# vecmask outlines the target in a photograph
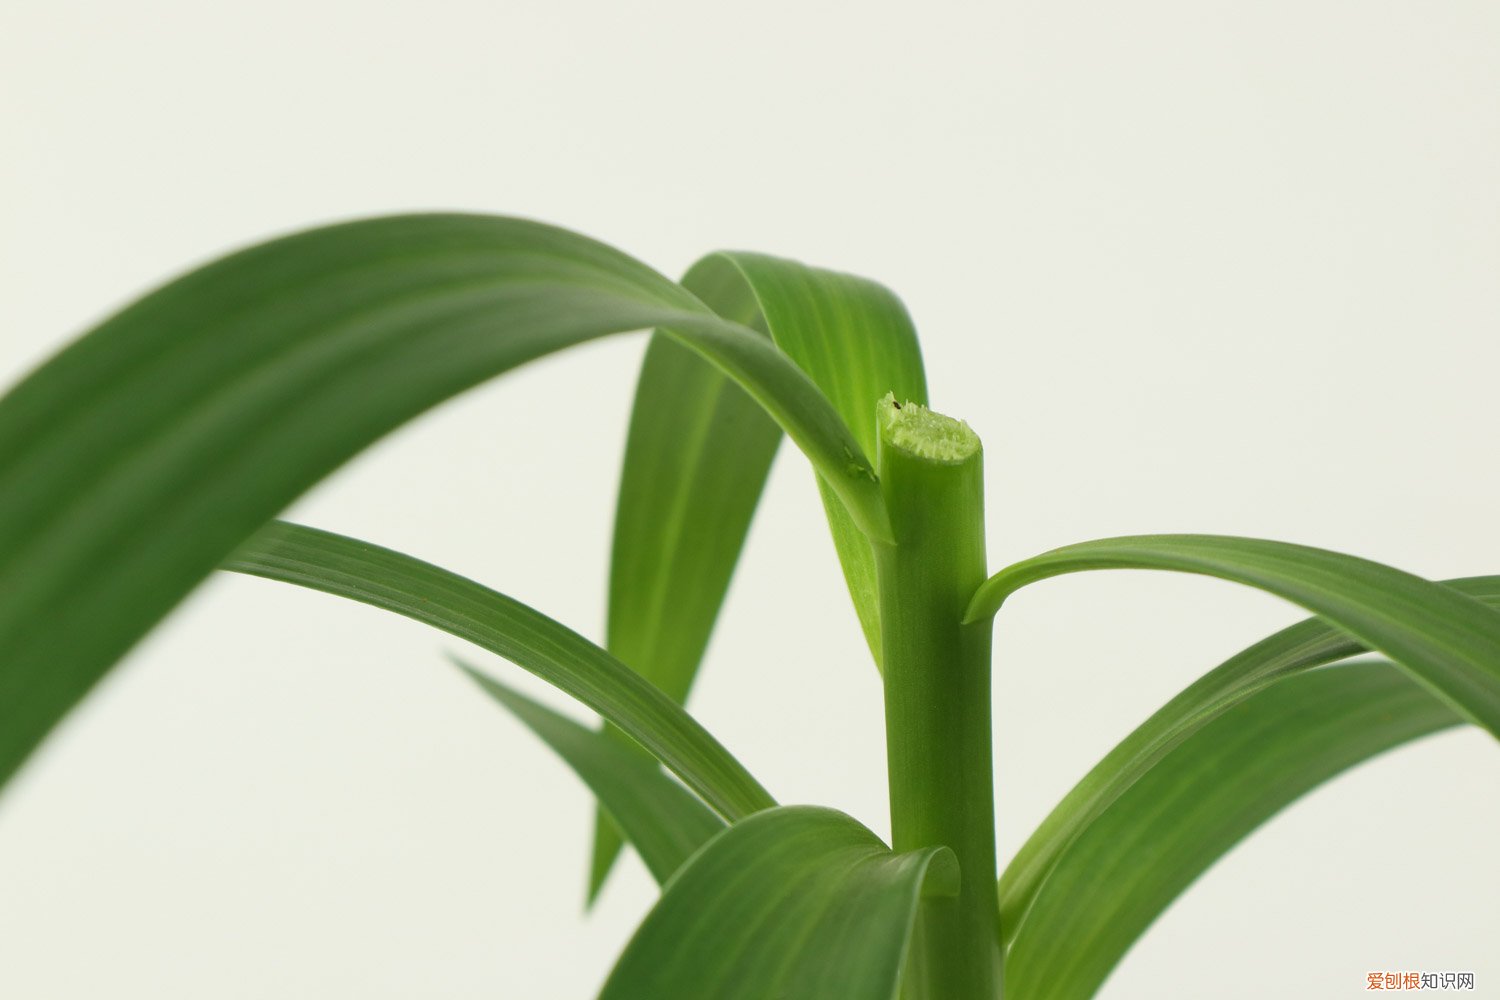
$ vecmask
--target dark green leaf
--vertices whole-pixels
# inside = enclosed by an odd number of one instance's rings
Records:
[[[508,709],[563,758],[592,791],[638,852],[658,883],[663,883],[702,845],[725,828],[723,821],[678,783],[666,776],[650,758],[625,746],[620,741],[571,720],[527,698],[478,671],[459,664],[483,689]]]
[[[1289,803],[1340,772],[1390,748],[1462,721],[1450,708],[1389,664],[1358,663],[1318,669],[1285,679],[1249,697],[1199,729],[1153,765],[1066,850],[1012,944],[1006,962],[1006,996],[1018,1000],[1083,1000],[1091,996],[1134,941],[1187,886],[1241,839]]]
[[[859,822],[833,810],[800,806],[765,811],[735,824],[715,838],[674,877],[620,959],[601,994],[602,1000],[662,1000],[666,998],[711,997],[717,1000],[893,1000],[925,883],[929,892],[949,894],[957,890],[957,863],[944,847],[895,855]]]
[[[541,613],[474,582],[411,557],[345,537],[278,521],[257,534],[226,561],[224,568],[302,586],[372,605],[439,628],[510,660],[573,697],[619,727],[677,775],[706,802],[727,819],[737,819],[774,805],[774,800],[724,748],[675,703],[606,652]]]
[[[241,541],[323,476],[383,434],[465,388],[549,352],[609,333],[663,326],[742,385],[806,452],[864,529],[884,538],[890,532],[870,464],[834,409],[806,376],[759,334],[717,316],[688,292],[619,252],[577,235],[528,221],[468,216],[412,216],[352,223],[292,236],[241,252],[173,282],[110,319],[38,370],[0,401],[0,779],[6,780],[50,729],[120,656]]]

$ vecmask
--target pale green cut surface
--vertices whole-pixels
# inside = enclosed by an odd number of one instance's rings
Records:
[[[897,447],[911,454],[935,462],[958,463],[966,460],[982,449],[980,439],[966,422],[933,411],[922,404],[910,401],[900,402],[893,393],[889,393],[879,402],[879,418],[886,433],[881,444]]]

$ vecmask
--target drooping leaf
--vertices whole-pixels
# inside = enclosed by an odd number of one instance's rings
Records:
[[[1208,722],[1254,693],[1287,677],[1368,651],[1368,646],[1315,617],[1298,623],[1246,648],[1187,687],[1121,741],[1061,801],[1031,835],[1009,864],[1000,881],[1002,928],[1007,942],[1023,927],[1029,908],[1054,865],[1074,838],[1157,761]],[[1500,576],[1445,580],[1444,585],[1491,606],[1500,606]]]
[[[248,535],[335,467],[388,431],[465,388],[544,354],[605,334],[662,326],[744,387],[807,453],[865,530],[884,538],[889,529],[870,464],[836,412],[806,376],[762,336],[717,316],[686,291],[631,258],[576,234],[520,219],[433,215],[372,220],[314,230],[245,250],[176,280],[108,320],[24,380],[0,402],[0,783],[9,777],[50,729],[129,647]]]
[[[704,259],[693,271],[700,274],[733,270],[753,295],[774,342],[802,368],[828,397],[858,441],[863,454],[873,456],[876,448],[876,405],[889,392],[900,400],[928,404],[925,374],[918,336],[903,303],[884,286],[855,276],[807,266],[794,261],[745,252],[723,252]],[[874,565],[869,538],[851,516],[851,512],[825,479],[818,481],[833,538],[855,608],[876,664],[880,665],[879,618]]]
[[[681,785],[667,777],[651,759],[596,730],[580,724],[524,696],[479,671],[460,663],[461,668],[483,689],[518,718],[561,757],[587,785],[638,852],[658,883],[664,883],[694,852],[726,826],[723,821]]]
[[[223,564],[225,569],[290,583],[368,604],[431,625],[503,657],[560,689],[621,728],[722,815],[731,821],[776,805],[772,798],[732,755],[675,703],[605,651],[539,612],[470,580],[411,557],[339,535],[277,521],[255,535]]]
[[[622,955],[602,991],[601,1000],[658,1000],[681,997],[711,997],[715,1000],[893,1000],[922,893],[950,894],[957,889],[958,869],[952,853],[941,847],[895,855],[873,834],[847,815],[827,809],[794,805],[766,811],[734,824],[715,838],[677,873]]]
[[[686,699],[763,486],[779,433],[733,384],[689,352],[658,336],[648,352],[638,387],[622,477],[611,572],[608,649],[679,701]],[[768,330],[774,340],[822,389],[849,426],[865,455],[875,454],[875,403],[889,391],[903,399],[926,403],[925,377],[916,332],[900,300],[882,286],[859,278],[764,255],[725,252],[705,257],[689,271],[682,284],[726,319]],[[818,479],[835,546],[869,647],[879,664],[878,606],[870,544],[829,484]],[[619,849],[619,835],[603,816],[597,823],[589,886],[590,900],[597,893]]]
[[[1136,783],[1110,805],[1064,853],[1011,946],[1006,963],[1006,996],[1012,1000],[1087,1000],[1137,938],[1184,889],[1251,831],[1303,794],[1346,769],[1398,745],[1463,721],[1452,709],[1393,666],[1377,663],[1355,663],[1323,668],[1286,678],[1260,691],[1211,721],[1154,763]]]
[[[1316,548],[1264,540],[1206,535],[1157,535],[1105,539],[1060,548],[1010,566],[983,583],[973,600],[966,620],[975,621],[994,614],[1008,595],[1031,583],[1062,574],[1097,569],[1157,569],[1207,575],[1255,587],[1298,604],[1394,660],[1465,717],[1500,737],[1500,611],[1456,590],[1376,562]]]

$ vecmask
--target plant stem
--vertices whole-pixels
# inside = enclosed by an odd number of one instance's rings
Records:
[[[962,873],[958,897],[925,900],[903,987],[905,1000],[995,1000],[1001,993],[991,735],[990,658],[991,633],[986,623],[962,625],[966,604],[986,575],[981,450],[979,438],[963,423],[888,396],[879,405],[879,474],[896,540],[894,545],[874,544],[880,600],[888,763],[893,847],[897,852],[944,844],[956,853]]]

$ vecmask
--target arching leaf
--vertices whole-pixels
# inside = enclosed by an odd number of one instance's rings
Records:
[[[1239,841],[1289,803],[1344,770],[1393,747],[1463,721],[1450,708],[1389,664],[1358,663],[1318,669],[1279,681],[1215,718],[1158,760],[1065,851],[1010,948],[1006,962],[1006,996],[1018,1000],[1087,1000],[1143,931],[1193,881]]]
[[[1262,689],[1294,675],[1367,651],[1367,645],[1315,617],[1290,626],[1243,650],[1187,687],[1121,741],[1073,788],[1034,831],[1004,871],[999,885],[1003,933],[1008,941],[1024,926],[1027,911],[1053,867],[1075,837],[1162,757],[1211,720]],[[1444,581],[1444,585],[1493,607],[1500,606],[1500,577],[1490,576]]]
[[[617,509],[611,570],[608,648],[675,699],[684,701],[691,687],[761,491],[780,432],[735,384],[671,339],[657,335],[647,353],[635,399]],[[886,288],[864,279],[763,255],[725,252],[704,257],[685,276],[682,284],[726,319],[765,330],[829,397],[867,456],[875,453],[875,403],[888,392],[925,404],[925,380],[917,335],[901,302]],[[830,485],[819,476],[818,483],[851,596],[870,649],[879,664],[878,606],[870,544]],[[619,849],[619,835],[605,816],[597,821],[588,897],[595,897]]]
[[[732,820],[775,805],[772,798],[732,755],[675,703],[600,648],[537,611],[477,583],[411,557],[353,539],[278,521],[253,537],[224,564],[226,569],[307,587],[387,610],[438,628],[507,659],[562,690],[619,727],[677,775],[721,815]]]
[[[889,529],[869,461],[836,412],[808,378],[760,335],[715,315],[688,292],[623,254],[568,231],[518,219],[432,215],[389,218],[334,226],[276,240],[226,258],[172,282],[106,321],[0,398],[0,783],[7,779],[51,728],[124,652],[239,543],[319,479],[386,432],[459,391],[541,355],[605,334],[660,326],[711,361],[750,393],[805,451],[865,531],[884,537]]]

